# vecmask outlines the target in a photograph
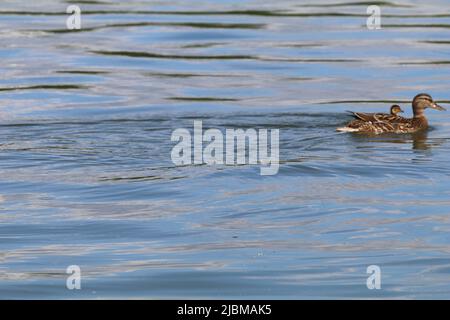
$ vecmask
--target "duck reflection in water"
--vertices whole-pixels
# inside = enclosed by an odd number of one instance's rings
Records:
[[[432,129],[430,130],[423,130],[413,133],[400,135],[396,134],[375,135],[369,136],[356,135],[352,136],[352,139],[355,139],[361,142],[362,141],[385,143],[411,144],[411,149],[417,151],[430,150],[434,147],[437,147],[443,144],[445,139],[441,139],[437,138],[429,139],[429,134]]]

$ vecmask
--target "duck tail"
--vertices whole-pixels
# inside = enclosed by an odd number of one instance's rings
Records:
[[[336,131],[341,132],[356,132],[360,131],[360,130],[356,128],[346,127],[338,127],[336,130]]]

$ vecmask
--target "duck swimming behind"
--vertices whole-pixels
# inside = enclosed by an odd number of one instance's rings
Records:
[[[404,112],[399,105],[392,105],[390,109],[390,114],[382,113],[365,113],[348,111],[355,119],[365,121],[391,121],[404,119],[397,114],[402,113]]]
[[[400,113],[404,113],[403,109],[398,105],[392,105],[390,109],[391,116],[392,115],[398,115]]]
[[[403,118],[397,114],[404,111],[397,105],[393,105],[391,108],[391,114],[377,113],[368,113],[352,112],[352,114],[356,119],[352,121],[345,127],[337,128],[337,131],[344,132],[355,132],[371,134],[392,133],[413,133],[428,128],[428,121],[424,114],[425,109],[430,108],[443,111],[447,110],[434,102],[430,95],[423,93],[415,96],[412,103],[412,107],[414,115],[413,118]]]

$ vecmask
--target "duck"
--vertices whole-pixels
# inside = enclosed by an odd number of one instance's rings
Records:
[[[412,133],[427,129],[429,125],[424,113],[426,108],[430,108],[442,111],[447,110],[435,102],[429,94],[421,93],[415,96],[412,101],[413,117],[411,118],[406,118],[402,117],[397,114],[392,114],[392,110],[397,111],[398,104],[391,107],[391,114],[387,114],[375,113],[371,114],[356,112],[352,112],[352,114],[356,119],[352,121],[344,127],[337,128],[336,130],[342,132],[355,132],[371,134],[394,133],[400,134],[403,133]]]
[[[364,121],[376,121],[374,122],[383,121],[398,121],[404,118],[399,115],[399,113],[404,113],[404,112],[400,106],[396,104],[395,104],[390,107],[390,112],[389,114],[385,113],[367,113],[348,111],[355,119],[358,119]]]

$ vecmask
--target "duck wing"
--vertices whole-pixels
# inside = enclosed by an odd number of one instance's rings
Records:
[[[373,114],[373,116],[374,120],[378,122],[382,122],[395,123],[402,122],[405,118],[402,117],[397,115],[381,113],[375,113],[377,114]]]
[[[375,134],[387,133],[391,132],[395,132],[396,129],[394,124],[387,122],[381,121],[377,121],[379,122],[369,122],[368,121],[367,126],[370,131],[371,132]]]
[[[364,121],[372,121],[374,120],[373,115],[375,114],[371,113],[364,113],[360,112],[346,111],[352,116],[356,119],[358,119]]]
[[[357,119],[351,122],[346,126],[347,130],[340,130],[338,131],[358,132],[374,134],[379,134],[387,132],[396,132],[396,125],[388,122],[376,121],[365,121]]]
[[[396,118],[392,118],[394,120],[388,121],[365,122],[366,129],[370,130],[371,132],[376,134],[387,133],[409,133],[414,132],[421,129],[420,125],[414,122],[414,119],[410,119],[397,116]],[[396,117],[391,115],[391,117]]]
[[[368,122],[389,121],[397,117],[394,115],[383,113],[364,113],[360,112],[346,111],[348,112],[356,119],[357,119]]]

